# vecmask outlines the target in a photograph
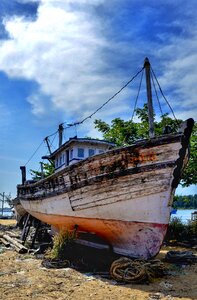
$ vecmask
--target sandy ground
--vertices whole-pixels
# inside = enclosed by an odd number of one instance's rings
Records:
[[[197,299],[197,264],[193,265],[179,267],[175,265],[168,264],[171,270],[171,275],[166,276],[165,278],[157,279],[151,284],[133,284],[121,285],[112,280],[105,279],[99,276],[93,276],[92,274],[82,273],[70,268],[60,269],[47,269],[41,266],[41,260],[37,259],[32,255],[26,254],[19,254],[12,250],[5,249],[0,244],[0,299],[18,299],[22,300],[31,299],[43,300],[56,299],[62,300],[71,299],[75,300],[82,299],[86,300],[91,299],[100,300],[104,299],[117,300],[121,299],[140,300],[152,300],[156,299],[169,300],[175,300],[180,299],[184,300],[193,299]],[[168,247],[161,250],[158,256],[159,259],[163,259],[166,252],[173,249]],[[7,220],[1,220],[0,224],[8,225]]]

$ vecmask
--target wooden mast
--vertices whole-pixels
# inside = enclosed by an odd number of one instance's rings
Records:
[[[154,129],[154,116],[153,112],[152,95],[151,85],[150,74],[150,63],[148,58],[146,57],[144,62],[144,66],[146,74],[146,87],[147,91],[148,107],[149,126],[149,137],[152,138],[155,136]]]
[[[59,137],[59,148],[62,144],[63,137],[63,133],[64,127],[63,129],[63,124],[60,124],[58,129]]]
[[[48,137],[47,137],[43,140],[45,141],[50,155],[52,154],[52,152],[49,144]]]

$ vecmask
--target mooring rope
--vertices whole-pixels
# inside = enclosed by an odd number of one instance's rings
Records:
[[[167,270],[164,264],[159,260],[153,260],[149,261],[141,260],[132,260],[128,258],[124,257],[121,258],[113,262],[110,269],[110,274],[112,278],[119,282],[132,283],[134,283],[149,282],[153,280],[153,278],[162,277],[165,275]]]

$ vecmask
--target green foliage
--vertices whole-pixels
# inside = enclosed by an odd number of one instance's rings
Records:
[[[197,220],[193,221],[188,221],[185,231],[186,231],[186,236],[190,238],[190,239],[194,237],[195,239],[197,235]]]
[[[166,236],[166,239],[175,240],[179,240],[183,239],[181,238],[183,233],[184,228],[184,224],[182,223],[181,218],[175,217],[170,221],[170,222]]]
[[[45,178],[49,176],[54,173],[54,164],[52,163],[43,163],[43,177]],[[31,179],[38,180],[42,178],[42,174],[41,171],[36,171],[31,169],[30,172],[32,177],[33,178]]]
[[[107,123],[99,119],[95,120],[95,127],[103,134],[103,138],[106,140],[114,143],[118,146],[124,146],[132,144],[138,140],[143,139],[149,138],[148,110],[147,104],[144,104],[143,108],[136,108],[136,115],[140,121],[139,123],[136,123],[131,120],[125,121],[119,118],[116,118],[111,121],[111,124],[107,124]],[[185,169],[183,173],[181,182],[182,186],[188,186],[192,184],[197,184],[197,124],[195,124],[193,132],[191,137],[190,158],[188,165]],[[156,136],[162,135],[164,129],[167,125],[170,126],[171,132],[176,132],[178,128],[182,121],[181,119],[175,120],[171,119],[167,114],[163,114],[159,122],[154,122]]]
[[[197,123],[195,123],[191,137],[190,142],[190,158],[189,163],[185,169],[184,170],[182,176],[182,183],[181,181],[182,186],[186,187],[192,184],[197,184]]]
[[[173,205],[174,208],[191,209],[197,209],[197,194],[193,195],[184,196],[178,195],[174,196]]]
[[[165,239],[167,241],[171,240],[175,240],[180,242],[185,241],[191,241],[196,238],[197,234],[197,221],[188,221],[187,224],[183,224],[180,218],[174,217],[170,222],[167,233]]]
[[[136,115],[140,121],[140,123],[135,123],[131,120],[125,121],[119,118],[116,118],[112,120],[110,125],[105,122],[101,120],[96,119],[94,123],[96,128],[103,134],[104,139],[108,140],[108,141],[116,143],[117,146],[127,145],[131,144],[140,139],[149,138],[148,110],[147,104],[144,104],[143,108],[136,108]],[[166,125],[170,125],[172,132],[176,132],[181,121],[182,120],[174,120],[169,117],[168,118],[168,114],[164,114],[161,118],[161,122],[154,122],[155,128],[155,132],[156,136],[161,135]]]
[[[103,134],[104,139],[114,143],[119,146],[124,145],[132,144],[135,140],[135,138],[137,134],[137,128],[136,124],[131,121],[124,121],[119,118],[117,118],[112,120],[112,124],[111,126],[104,122],[100,120],[95,120],[95,127],[99,129],[98,130],[102,132]]]

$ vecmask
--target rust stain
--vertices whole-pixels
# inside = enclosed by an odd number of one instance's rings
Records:
[[[148,223],[127,221],[104,219],[99,219],[83,218],[71,216],[49,215],[37,212],[33,212],[32,215],[46,223],[53,225],[58,231],[62,231],[73,230],[77,224],[78,228],[78,231],[87,232],[93,232],[99,236],[104,240],[114,247],[120,248],[123,252],[126,250],[128,255],[132,255],[147,258],[154,256],[158,253],[167,229],[167,224],[153,223]]]
[[[131,163],[137,163],[135,162],[140,163],[147,162],[156,161],[157,159],[156,153],[152,152],[146,152],[148,153],[143,153],[139,154],[138,152],[138,155],[134,156],[131,157],[130,160]]]

